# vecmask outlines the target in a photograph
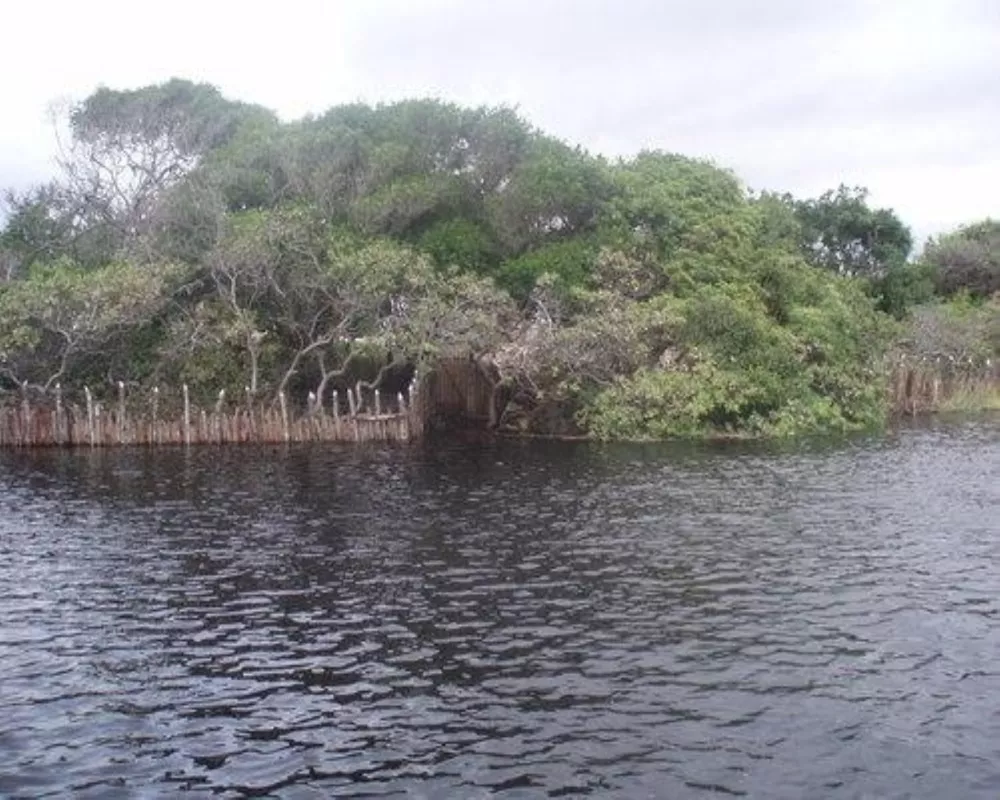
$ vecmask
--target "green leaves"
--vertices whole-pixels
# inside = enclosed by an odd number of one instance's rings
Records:
[[[594,228],[603,202],[612,194],[612,187],[603,164],[580,150],[575,150],[553,139],[537,138],[525,158],[512,171],[508,181],[498,188],[487,204],[488,217],[497,237],[509,254],[516,255],[533,246],[583,233]]]
[[[102,87],[70,111],[69,121],[73,136],[79,141],[123,150],[157,143],[172,150],[179,156],[200,155],[227,142],[240,125],[255,120],[273,119],[273,114],[260,107],[231,102],[223,98],[215,87],[175,78],[162,84],[122,91]],[[159,163],[160,168],[171,168],[171,163]]]
[[[709,163],[676,155],[657,152],[643,152],[631,161],[621,163],[612,171],[615,193],[604,212],[603,224],[613,242],[624,248],[637,247],[652,251],[667,262],[683,252],[731,257],[742,247],[751,231],[746,198],[741,186],[732,174]]]
[[[895,330],[857,286],[819,272],[788,256],[752,269],[735,282],[701,284],[682,299],[648,301],[647,308],[660,310],[662,340],[672,343],[657,362],[620,376],[612,387],[602,390],[578,418],[591,433],[603,438],[661,438],[665,436],[780,436],[822,431],[840,431],[877,424],[885,415],[884,376],[880,363]]]
[[[441,267],[456,267],[463,270],[481,273],[489,271],[498,261],[498,247],[491,237],[485,226],[461,217],[453,217],[440,220],[433,224],[418,237],[417,246],[426,253]]]
[[[515,299],[524,302],[541,278],[546,275],[553,279],[564,289],[584,286],[593,271],[597,251],[591,241],[582,236],[548,244],[505,262],[498,271],[498,283],[508,290]]]
[[[868,206],[868,190],[841,185],[835,192],[829,191],[818,198],[795,203],[796,214],[802,226],[801,243],[804,256],[814,264],[841,275],[879,277],[892,267],[904,263],[912,246],[912,238],[909,230],[890,209],[873,209]]]
[[[173,292],[187,273],[183,268],[168,264],[139,267],[122,263],[112,264],[97,270],[83,270],[66,260],[35,269],[28,278],[7,284],[0,293],[0,366],[6,370],[8,376],[46,389],[68,372],[82,359],[97,354],[108,344],[142,326],[164,310]]]

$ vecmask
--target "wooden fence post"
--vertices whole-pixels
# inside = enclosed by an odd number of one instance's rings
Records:
[[[225,389],[221,389],[219,393],[215,411],[215,424],[218,444],[222,444],[224,439],[223,432],[223,406],[225,398]]]
[[[287,404],[287,400],[284,390],[279,393],[279,401],[282,419],[283,437],[285,442],[290,442],[290,429]]]
[[[28,397],[27,382],[26,380],[22,387],[22,407],[23,429],[23,445],[30,446],[36,444],[32,431],[32,424],[30,404]]]
[[[92,394],[88,386],[84,390],[86,399],[88,428],[88,434],[89,442],[91,447],[95,447],[95,420],[93,400]]]
[[[118,440],[119,444],[124,444],[126,435],[125,427],[126,423],[125,384],[119,380],[118,385],[119,394],[118,425]]]
[[[339,441],[341,436],[341,425],[339,401],[339,393],[335,387],[333,391],[332,402],[334,429],[334,438]]]
[[[249,441],[253,439],[252,433],[253,419],[251,390],[249,386],[245,386],[244,391],[246,403],[247,417],[246,436]]]
[[[401,439],[409,439],[409,417],[403,392],[401,391],[397,393],[397,404],[398,418],[399,422],[397,436]]]
[[[183,386],[184,420],[184,436],[186,445],[191,445],[191,430],[190,409],[189,388],[186,382]]]
[[[424,406],[419,395],[421,390],[419,373],[416,370],[407,390],[408,404],[408,435],[412,437],[415,433],[419,434],[423,430],[424,422],[423,416],[424,412]]]
[[[359,409],[359,399],[352,393],[352,389],[348,387],[347,391],[351,421],[352,421],[353,437],[356,442],[360,439],[358,415]]]
[[[158,386],[154,386],[153,390],[152,413],[152,428],[151,435],[148,437],[149,443],[161,444],[160,434],[158,420],[159,390]]]
[[[64,444],[63,425],[63,412],[61,384],[57,383],[55,389],[55,401],[56,405],[55,416],[55,429],[54,433],[55,439],[55,443],[60,446]]]

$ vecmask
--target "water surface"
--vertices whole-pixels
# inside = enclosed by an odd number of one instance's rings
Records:
[[[702,447],[500,443],[428,448],[226,448],[0,453],[0,796],[159,797],[538,797],[997,798],[1000,789],[1000,419],[917,426],[880,437],[828,444]]]

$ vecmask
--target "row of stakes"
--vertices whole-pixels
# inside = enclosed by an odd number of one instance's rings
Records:
[[[102,411],[100,403],[96,402],[89,387],[85,387],[84,391],[90,443],[95,444],[97,424]],[[415,375],[405,394],[401,391],[396,394],[397,411],[394,416],[403,416],[410,410],[418,387],[418,379]],[[350,418],[357,418],[363,414],[363,402],[362,385],[360,380],[352,390],[349,386],[346,391]],[[182,385],[183,405],[183,426],[185,442],[190,445],[192,432],[190,391],[186,382]],[[290,424],[289,409],[286,395],[284,391],[277,394],[285,440],[290,439]],[[307,417],[323,412],[324,408],[320,399],[315,392],[309,392],[307,399]],[[118,390],[119,420],[126,419],[126,387],[122,380],[117,383]],[[55,409],[57,420],[62,418],[64,410],[61,384],[55,386]],[[155,423],[159,415],[160,388],[155,386],[152,390],[152,417]],[[374,418],[383,418],[382,391],[374,390]],[[341,414],[339,392],[334,390],[332,396],[332,410],[334,419],[339,421]],[[221,415],[226,398],[226,390],[219,391],[214,411],[217,415]],[[253,391],[246,386],[247,409],[253,409]],[[26,395],[23,401],[24,419],[30,418],[30,405]],[[411,399],[408,405],[407,396]]]

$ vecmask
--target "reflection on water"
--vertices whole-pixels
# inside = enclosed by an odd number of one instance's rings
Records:
[[[431,449],[253,448],[0,453],[0,796],[175,796],[183,790],[214,796],[613,797],[1000,797],[1000,423],[981,421],[928,426],[836,445],[690,447],[504,443]]]

